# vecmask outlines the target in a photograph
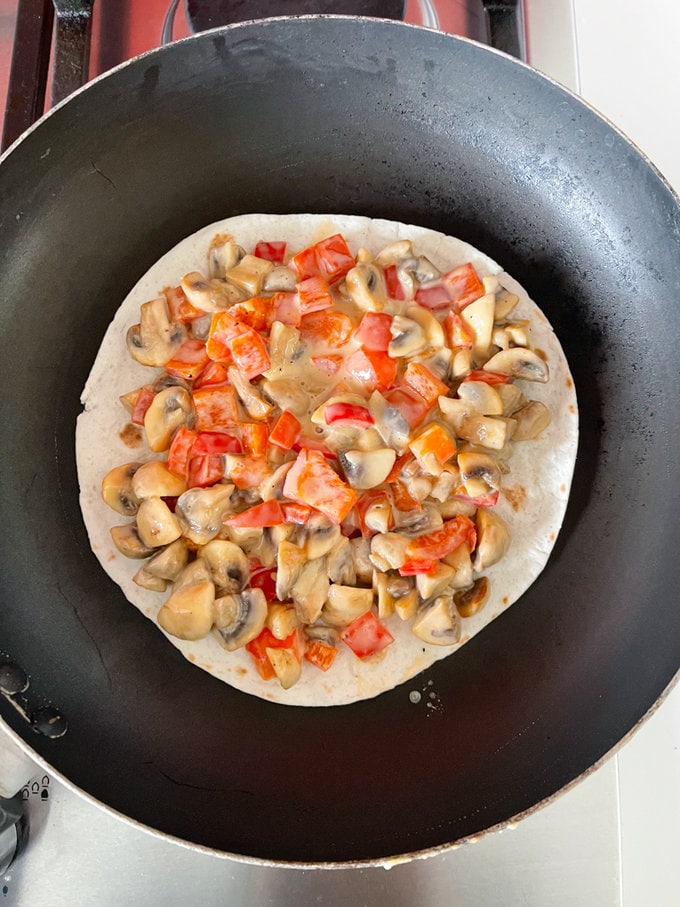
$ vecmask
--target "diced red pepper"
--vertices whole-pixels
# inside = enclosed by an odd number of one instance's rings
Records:
[[[284,517],[284,522],[300,525],[304,525],[308,522],[312,512],[312,508],[307,505],[294,502],[282,501],[281,507]]]
[[[273,306],[271,298],[267,297],[253,297],[243,302],[237,303],[229,308],[229,314],[238,321],[239,325],[244,325],[251,328],[256,331],[266,331],[269,327],[273,319]]]
[[[476,381],[483,382],[492,386],[495,386],[507,383],[510,379],[511,376],[484,370],[482,369],[472,371],[463,378],[463,382],[468,381]]]
[[[133,424],[143,425],[145,416],[155,396],[154,390],[149,384],[140,388],[138,393],[132,410],[130,419]]]
[[[203,455],[199,456],[194,456],[193,451],[188,462],[187,475],[187,488],[210,486],[220,481],[224,476],[224,461],[222,456]]]
[[[339,422],[352,424],[360,427],[369,426],[374,424],[374,419],[367,407],[356,404],[343,402],[334,402],[326,405],[323,410],[324,420],[329,426]]]
[[[384,352],[363,349],[359,349],[346,359],[345,366],[348,374],[361,383],[366,391],[370,393],[375,390],[384,390],[388,388],[394,383],[397,372],[397,360],[390,357]]]
[[[296,327],[300,325],[301,317],[300,307],[297,293],[293,292],[275,292],[271,298],[271,321],[278,321],[289,326]]]
[[[391,483],[391,492],[394,505],[397,509],[403,512],[419,511],[422,510],[422,503],[412,496],[408,490],[407,486],[401,480],[397,479]]]
[[[435,309],[444,307],[451,304],[451,298],[446,286],[442,284],[436,284],[429,287],[422,287],[417,290],[415,296],[416,303],[428,309]]]
[[[340,632],[340,637],[351,649],[358,658],[366,658],[382,650],[394,642],[394,638],[373,612],[369,610],[355,619]]]
[[[313,345],[320,345],[330,348],[337,348],[343,346],[351,337],[353,326],[351,319],[345,313],[334,311],[318,311],[303,315],[300,321],[300,334],[302,340]]]
[[[449,347],[453,349],[472,349],[474,341],[474,334],[458,313],[454,311],[450,311],[446,316],[443,323],[444,330]]]
[[[239,421],[240,416],[236,392],[231,385],[205,386],[194,390],[192,394],[196,416],[196,426],[199,431],[210,430],[227,430],[233,427],[235,423]]]
[[[441,380],[422,363],[418,362],[410,362],[407,366],[402,380],[404,384],[417,392],[431,407],[435,404],[440,396],[449,394],[449,386]]]
[[[256,668],[261,677],[265,680],[270,680],[276,676],[274,669],[266,653],[266,649],[280,647],[283,641],[276,638],[268,627],[265,627],[255,639],[247,643],[245,647],[253,659]]]
[[[230,343],[232,339],[249,328],[242,327],[237,320],[227,311],[218,311],[212,316],[206,348],[209,358],[213,360],[230,362],[232,358]]]
[[[355,260],[343,236],[337,233],[317,243],[315,247],[317,260],[322,274],[330,283],[334,283],[346,275],[355,266]]]
[[[311,360],[315,367],[324,374],[330,376],[336,375],[343,363],[343,356],[329,354],[324,356],[312,356]]]
[[[385,313],[367,312],[363,316],[357,328],[355,336],[362,346],[367,350],[382,352],[386,352],[392,339],[391,328],[393,317]]]
[[[346,484],[331,467],[322,453],[316,450],[302,449],[293,465],[286,475],[283,492],[286,498],[308,505],[324,513],[332,522],[340,524],[350,512],[357,499],[356,492]]]
[[[272,602],[277,600],[276,591],[276,567],[264,567],[257,561],[251,559],[250,566],[250,576],[248,584],[251,588],[258,588],[262,590],[268,602]]]
[[[384,395],[389,404],[397,409],[404,417],[410,426],[414,428],[421,424],[432,407],[420,394],[408,387],[399,387],[386,391]]]
[[[320,453],[326,458],[330,460],[337,460],[337,454],[329,449],[324,442],[316,438],[303,436],[301,435],[297,441],[292,446],[293,451],[298,453],[304,449],[316,451]]]
[[[261,241],[256,244],[254,251],[254,255],[259,258],[270,261],[276,264],[282,264],[284,260],[287,242],[277,241]]]
[[[258,332],[251,329],[233,338],[230,342],[230,349],[235,363],[240,372],[249,380],[258,376],[271,367],[271,363],[265,342]]]
[[[384,269],[384,273],[387,291],[389,298],[397,300],[406,300],[406,295],[404,289],[399,279],[396,265],[391,265]]]
[[[467,544],[471,552],[476,544],[476,531],[474,523],[466,516],[460,514],[444,522],[442,527],[412,539],[408,544],[406,550],[407,560],[414,559],[441,559],[455,550],[462,544]]]
[[[449,292],[450,298],[459,312],[472,302],[484,295],[484,286],[472,264],[467,263],[453,269],[443,276],[443,281]]]
[[[326,644],[318,640],[314,640],[309,643],[305,652],[305,659],[324,672],[328,671],[338,653],[337,648]]]
[[[313,276],[304,279],[297,284],[298,299],[300,310],[303,316],[312,313],[324,310],[332,307],[333,301],[327,281],[322,276]]]
[[[210,360],[194,381],[193,388],[198,389],[205,386],[224,384],[227,380],[227,372],[223,364],[216,361]]]
[[[414,457],[410,450],[408,450],[396,459],[392,469],[385,480],[385,483],[389,484],[395,482],[400,478],[402,471],[406,465],[414,459]]]
[[[166,369],[169,374],[178,377],[182,377],[190,381],[198,376],[210,361],[204,341],[190,338],[181,345],[174,355],[166,364]]]
[[[435,422],[431,422],[409,443],[409,448],[424,469],[428,472],[432,456],[441,468],[456,452],[456,446],[449,432],[441,425]]]
[[[202,431],[196,435],[193,445],[192,454],[198,456],[205,455],[216,456],[220,456],[226,453],[242,453],[242,445],[238,438],[227,433],[215,431]]]
[[[267,458],[263,456],[244,455],[238,458],[231,469],[229,478],[238,489],[252,489],[256,488],[266,479],[271,475],[272,469],[269,464]]]
[[[439,560],[422,558],[418,559],[414,558],[406,561],[402,566],[397,569],[401,576],[408,576],[431,573],[437,566]]]
[[[266,527],[278,525],[284,522],[284,515],[278,500],[271,499],[255,505],[236,515],[228,518],[224,522],[224,526],[247,528]]]
[[[241,422],[239,425],[239,430],[243,446],[246,452],[259,456],[263,456],[266,452],[269,432],[266,424],[261,422],[257,423]]]
[[[188,464],[190,455],[198,433],[182,425],[176,431],[173,436],[168,453],[167,468],[174,474],[186,478],[188,470]]]
[[[476,507],[489,508],[497,505],[499,497],[499,491],[495,490],[487,494],[472,497],[467,494],[464,486],[459,486],[453,494],[453,497],[471,504]]]
[[[193,306],[188,300],[181,286],[175,287],[166,287],[163,292],[165,296],[171,320],[176,322],[189,323],[197,319],[206,315],[204,311]]]
[[[290,450],[300,434],[301,428],[301,424],[294,414],[286,410],[283,410],[274,425],[269,436],[269,443],[284,450]]]

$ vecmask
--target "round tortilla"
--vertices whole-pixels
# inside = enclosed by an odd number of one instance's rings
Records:
[[[129,601],[153,622],[170,592],[156,593],[140,588],[132,579],[142,562],[123,557],[112,544],[109,529],[125,520],[103,502],[100,491],[102,478],[111,468],[126,462],[153,458],[146,446],[132,447],[124,430],[129,421],[119,396],[150,381],[151,371],[130,358],[124,342],[128,328],[139,321],[139,305],[159,295],[164,287],[177,285],[188,271],[206,271],[208,245],[216,233],[230,233],[249,251],[259,240],[285,240],[294,252],[335,233],[342,233],[354,254],[361,246],[376,254],[389,243],[406,238],[443,271],[471,261],[481,276],[496,275],[504,287],[521,298],[512,319],[530,319],[532,346],[545,352],[551,370],[548,384],[521,382],[527,397],[545,402],[553,421],[537,440],[515,443],[496,512],[508,523],[512,541],[505,558],[484,572],[491,582],[491,596],[482,610],[464,621],[462,639],[457,645],[441,647],[424,644],[396,614],[384,621],[396,642],[371,659],[360,660],[344,644],[327,674],[304,662],[300,681],[285,691],[276,680],[262,681],[245,649],[227,653],[212,635],[200,641],[186,641],[164,634],[192,663],[239,690],[282,704],[310,706],[340,705],[375,696],[409,680],[440,659],[452,654],[521,596],[544,569],[564,518],[577,450],[578,418],[574,385],[564,353],[546,317],[518,283],[489,258],[466,243],[431,230],[390,221],[354,216],[297,214],[291,215],[251,214],[213,223],[183,240],[151,267],[126,297],[106,333],[81,397],[84,409],[76,424],[76,451],[82,512],[92,548],[105,571],[120,587]]]

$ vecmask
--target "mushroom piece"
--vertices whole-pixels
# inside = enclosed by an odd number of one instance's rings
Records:
[[[140,308],[140,322],[130,327],[126,336],[126,345],[131,356],[142,365],[157,367],[164,366],[187,338],[187,330],[183,324],[172,321],[169,315],[166,301],[163,296],[142,304]]]
[[[459,438],[489,449],[500,450],[510,438],[514,420],[497,417],[487,416],[473,413],[463,417],[456,428],[456,433]]]
[[[415,614],[418,604],[418,594],[411,577],[402,577],[396,572],[387,573],[374,571],[373,580],[373,587],[377,595],[378,617],[386,618],[396,611],[402,620],[408,619]]]
[[[283,689],[288,689],[300,680],[302,666],[301,661],[296,652],[291,649],[276,647],[277,648],[266,647],[265,651],[280,684]]]
[[[165,591],[167,587],[167,581],[160,577],[155,576],[147,571],[144,565],[133,575],[133,581],[139,586],[148,590],[161,593]]]
[[[439,595],[431,603],[424,606],[416,616],[411,626],[412,632],[419,638],[428,644],[441,646],[454,645],[460,641],[462,629],[462,622],[451,595]]]
[[[293,464],[295,460],[289,460],[276,468],[272,474],[263,480],[258,487],[258,491],[259,495],[263,501],[282,498],[283,488],[286,476]]]
[[[384,309],[387,296],[383,273],[379,268],[372,264],[366,263],[360,263],[350,270],[345,277],[345,283],[351,299],[360,309],[367,311],[380,311]]]
[[[462,320],[473,333],[473,341],[472,354],[473,358],[479,361],[483,360],[488,354],[490,346],[494,322],[495,304],[495,296],[491,294],[486,294],[465,307],[461,313]]]
[[[143,500],[140,504],[137,515],[137,528],[140,538],[145,545],[154,548],[165,546],[179,538],[182,534],[180,523],[176,516],[160,496],[153,496]]]
[[[508,292],[501,286],[499,291],[496,292],[496,296],[494,320],[498,322],[504,320],[516,306],[519,302],[519,298],[516,294]]]
[[[224,278],[226,272],[237,264],[245,254],[245,250],[228,234],[219,234],[214,238],[209,251],[209,272],[211,277],[216,278]]]
[[[354,562],[353,549],[350,540],[342,534],[340,539],[327,556],[327,570],[330,582],[347,585],[355,585],[357,581],[356,567]]]
[[[260,421],[266,419],[268,415],[272,412],[273,406],[265,401],[257,389],[245,378],[237,367],[230,365],[227,371],[229,380],[239,397],[243,405],[251,418]]]
[[[177,428],[190,420],[193,413],[192,400],[191,396],[187,390],[178,386],[173,386],[164,389],[155,395],[144,417],[144,426],[149,447],[153,452],[160,452],[168,449],[173,435]]]
[[[454,600],[456,608],[461,617],[467,618],[472,616],[480,610],[487,601],[490,589],[490,583],[486,577],[479,577],[470,589],[458,591],[454,595]]]
[[[277,599],[284,601],[290,598],[291,590],[306,560],[306,556],[304,550],[291,542],[285,540],[279,545],[277,557],[276,590]]]
[[[392,339],[388,345],[388,356],[395,358],[414,355],[425,350],[428,344],[426,332],[422,325],[411,317],[396,314],[393,318],[390,327]]]
[[[174,582],[188,563],[189,555],[186,539],[180,537],[153,556],[144,567],[145,572],[152,576],[165,580]]]
[[[257,637],[264,627],[268,611],[266,596],[260,588],[247,588],[238,594],[222,596],[214,600],[212,615],[215,627],[214,634],[222,646],[229,651],[233,651],[245,645]]]
[[[207,279],[199,272],[191,272],[182,278],[181,286],[188,300],[193,307],[205,312],[210,313],[223,310],[240,301],[244,297],[237,288],[227,283],[223,280]]]
[[[266,625],[277,639],[282,640],[286,639],[300,624],[294,607],[282,603],[276,602],[268,605],[268,612],[266,620]]]
[[[328,554],[338,543],[342,535],[340,526],[332,522],[321,513],[311,513],[308,521],[304,526],[303,531],[305,555],[308,560],[314,560]]]
[[[294,604],[296,613],[301,622],[306,624],[311,623],[318,619],[327,597],[329,589],[329,583],[325,556],[315,560],[307,561],[302,566],[290,590],[290,594]]]
[[[502,350],[490,358],[483,366],[484,370],[515,377],[521,379],[545,383],[549,380],[549,368],[547,362],[533,351],[522,347],[515,347],[506,350]]]
[[[477,541],[473,563],[474,570],[479,573],[499,561],[505,554],[510,544],[511,538],[506,523],[495,513],[485,508],[479,508],[476,517]]]
[[[426,574],[418,574],[415,581],[418,594],[423,601],[433,598],[443,593],[449,585],[455,574],[455,569],[444,563],[438,563],[434,569]]]
[[[176,504],[175,513],[178,518],[183,534],[192,542],[197,545],[205,545],[219,534],[224,519],[231,511],[231,496],[234,485],[218,484],[211,487],[201,488],[192,488],[183,493],[178,499]]]
[[[398,240],[390,244],[381,250],[375,259],[376,263],[382,268],[386,268],[392,265],[400,263],[406,260],[414,258],[412,244],[411,240]]]
[[[423,330],[428,344],[436,350],[447,348],[447,344],[442,326],[438,320],[430,311],[419,305],[415,305],[409,307],[406,311],[406,316],[417,323]]]
[[[392,507],[389,501],[385,496],[369,504],[365,511],[363,519],[367,529],[374,533],[384,533],[390,531],[394,526],[394,517]]]
[[[370,541],[370,556],[371,562],[380,569],[384,569],[373,558],[387,563],[387,569],[398,569],[406,562],[406,549],[411,540],[408,536],[395,532],[373,536]]]
[[[252,297],[260,293],[265,277],[275,268],[272,262],[250,254],[245,254],[237,264],[225,272],[225,279],[242,291]]]
[[[512,416],[516,423],[515,429],[513,433],[513,440],[519,441],[533,439],[537,437],[544,430],[548,427],[551,421],[551,415],[549,410],[541,401],[531,401],[514,412]]]
[[[141,540],[136,523],[131,523],[123,525],[111,527],[110,534],[113,542],[118,551],[128,558],[137,559],[143,559],[147,558],[154,553],[154,548]]]
[[[472,365],[472,358],[470,349],[458,348],[453,353],[450,368],[450,373],[453,378],[461,378],[470,372]]]
[[[186,566],[176,581],[171,596],[160,609],[157,616],[158,623],[165,632],[180,639],[189,640],[201,639],[208,635],[213,624],[213,610],[215,591],[206,563],[199,558]]]
[[[447,501],[455,489],[460,483],[460,476],[457,470],[448,465],[436,479],[430,492],[431,497],[442,503]]]
[[[153,460],[143,464],[136,470],[132,479],[132,490],[139,501],[151,496],[167,497],[177,497],[187,490],[185,479],[171,472],[164,461]]]
[[[115,511],[125,516],[134,516],[137,512],[140,500],[134,491],[132,479],[142,464],[134,462],[118,466],[108,472],[102,481],[101,492],[103,500]]]
[[[371,609],[374,595],[373,590],[340,585],[336,584],[331,584],[328,590],[327,599],[322,611],[324,621],[335,627],[345,627],[355,619]]]
[[[443,520],[438,506],[430,503],[425,503],[420,510],[403,511],[398,514],[397,524],[400,531],[411,538],[418,535],[436,530],[441,528],[443,524]]]
[[[396,460],[396,453],[394,449],[385,447],[373,450],[348,450],[339,454],[339,460],[345,474],[346,479],[353,488],[361,490],[371,489],[383,483],[389,474]]]
[[[300,340],[300,331],[292,325],[285,324],[280,321],[274,321],[271,326],[269,334],[269,342],[268,346],[270,361],[270,368],[262,374],[266,379],[275,380],[280,377],[286,367],[297,360],[304,353],[305,346]]]
[[[200,549],[199,555],[205,561],[208,566],[211,578],[220,593],[236,594],[242,591],[248,582],[250,571],[250,563],[244,551],[232,541],[220,539],[213,539]]]
[[[371,582],[373,567],[374,566],[370,558],[371,550],[371,540],[363,537],[355,537],[349,540],[352,552],[352,556],[356,577],[355,582],[366,584]]]
[[[442,276],[440,271],[425,255],[420,255],[417,259],[414,266],[410,269],[418,283],[423,284],[430,283],[438,280]]]
[[[508,417],[512,417],[516,411],[526,404],[527,401],[519,387],[511,382],[499,385],[495,389],[501,400],[503,408],[502,415]]]
[[[296,380],[285,378],[267,379],[261,384],[264,396],[282,409],[287,410],[297,416],[306,414],[309,404],[309,396]]]
[[[278,292],[295,291],[297,280],[297,276],[292,269],[283,265],[276,266],[265,275],[262,286],[263,291],[268,292]]]
[[[482,381],[469,380],[461,382],[457,391],[459,398],[469,405],[470,410],[485,415],[503,415],[503,402],[496,388]]]
[[[443,562],[454,569],[454,574],[449,583],[450,588],[454,590],[465,589],[469,588],[473,582],[473,566],[472,561],[468,547],[465,544],[460,546],[452,552],[443,558]]]
[[[407,420],[397,408],[390,405],[380,392],[376,391],[369,398],[368,405],[369,411],[374,420],[375,426],[385,444],[392,448],[400,455],[406,450],[409,442],[411,429]]]
[[[457,459],[461,480],[465,487],[466,493],[471,497],[483,496],[500,489],[502,480],[501,471],[496,461],[490,455],[477,451],[470,450],[459,453]]]

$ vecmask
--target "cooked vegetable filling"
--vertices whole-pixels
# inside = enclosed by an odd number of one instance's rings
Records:
[[[227,651],[246,649],[259,676],[289,689],[307,671],[330,671],[342,647],[369,663],[396,642],[389,627],[404,621],[425,645],[454,646],[461,640],[466,620],[484,608],[491,584],[484,571],[507,555],[512,531],[496,512],[513,444],[537,438],[551,422],[548,407],[529,397],[531,383],[549,381],[547,357],[531,345],[531,323],[512,319],[518,299],[495,277],[480,277],[471,263],[443,271],[405,240],[394,242],[375,255],[360,247],[354,254],[340,233],[298,250],[274,236],[244,250],[233,236],[218,233],[207,250],[205,271],[187,273],[180,284],[141,306],[139,320],[126,335],[128,354],[149,369],[149,382],[122,395],[130,423],[143,429],[147,453],[110,471],[102,481],[103,501],[129,521],[110,530],[119,553],[141,561],[134,582],[165,597],[156,618],[167,634],[189,641],[213,635]]]

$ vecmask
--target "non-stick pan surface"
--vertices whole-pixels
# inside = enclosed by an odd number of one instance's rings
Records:
[[[1,715],[53,767],[103,803],[155,829],[229,853],[273,861],[363,861],[433,849],[504,822],[560,790],[608,752],[660,698],[680,665],[680,578],[678,350],[680,346],[680,217],[677,201],[658,175],[615,129],[565,91],[516,61],[463,40],[392,22],[320,17],[248,23],[195,37],[139,58],[75,96],[26,135],[0,164],[2,388],[2,530],[0,651],[32,677],[22,701],[30,709],[50,701],[68,719],[68,733],[54,740],[34,732],[4,700]],[[109,581],[90,552],[78,505],[73,436],[80,393],[104,332],[122,298],[142,273],[177,240],[215,219],[250,211],[359,213],[423,224],[462,237],[494,257],[526,286],[556,327],[577,382],[582,432],[571,501],[562,533],[545,571],[519,602],[455,655],[390,693],[352,706],[310,709],[278,706],[236,692],[188,663]]]

